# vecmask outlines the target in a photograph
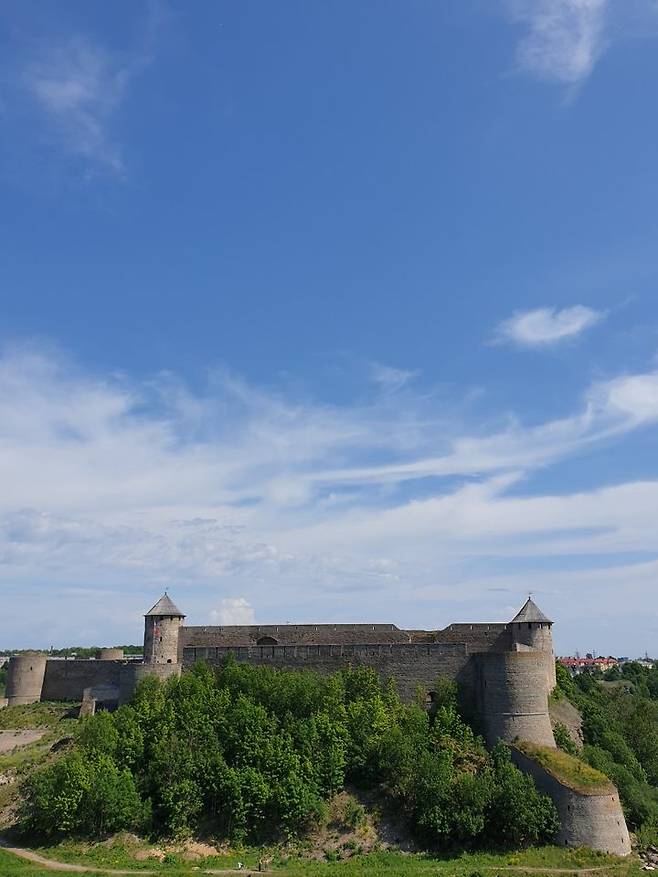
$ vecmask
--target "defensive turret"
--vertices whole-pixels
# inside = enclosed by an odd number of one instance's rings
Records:
[[[178,664],[179,632],[185,616],[176,606],[166,592],[145,616],[144,647],[144,664]]]
[[[555,661],[552,634],[552,628],[553,622],[539,609],[530,596],[524,605],[511,622],[510,626],[513,645],[517,651],[531,650],[544,653],[546,657],[548,692],[552,691],[556,686]]]

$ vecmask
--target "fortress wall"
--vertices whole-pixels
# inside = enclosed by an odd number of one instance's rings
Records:
[[[182,627],[180,636],[182,647],[210,647],[255,645],[260,637],[271,637],[282,645],[331,644],[409,642],[409,634],[390,624],[328,624],[284,625],[214,626]]]
[[[632,851],[627,828],[617,791],[611,786],[610,791],[599,794],[582,794],[562,784],[537,763],[513,747],[512,756],[514,763],[524,772],[532,777],[538,789],[551,797],[559,814],[561,829],[557,839],[558,843],[572,847],[586,846],[612,855],[627,856]]]
[[[121,670],[123,664],[119,661],[59,660],[47,660],[46,665],[41,700],[82,701],[85,688],[97,686],[113,686],[118,688]]]
[[[509,743],[519,739],[551,747],[555,746],[548,709],[547,674],[547,662],[549,658],[544,654],[527,651],[481,654],[476,657],[476,683],[479,691],[481,715],[485,725],[487,741],[491,746],[499,739]]]
[[[220,664],[231,653],[237,661],[280,668],[301,670],[310,669],[325,673],[332,673],[350,665],[355,667],[366,666],[374,668],[383,680],[394,677],[402,700],[411,701],[418,685],[432,691],[439,676],[469,682],[468,666],[470,659],[463,644],[404,644],[309,645],[305,646],[199,647],[186,647],[183,651],[183,665],[186,670],[197,661],[203,660],[215,665]]]
[[[180,676],[181,670],[181,663],[154,663],[146,664],[125,664],[121,667],[119,683],[119,703],[124,704],[130,701],[138,684],[144,679],[153,675],[163,681],[172,676]]]
[[[435,635],[435,641],[442,643],[465,643],[470,653],[507,650],[512,648],[512,641],[507,624],[453,624],[442,630],[437,631]]]
[[[13,656],[9,661],[6,685],[6,695],[9,706],[38,702],[41,698],[42,689],[47,660],[46,656],[40,655]]]

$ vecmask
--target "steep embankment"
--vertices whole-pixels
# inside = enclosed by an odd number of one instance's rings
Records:
[[[18,802],[20,783],[34,768],[56,758],[61,751],[63,739],[71,736],[78,720],[68,717],[72,709],[70,704],[37,703],[3,708],[0,712],[0,830],[4,830],[14,822],[16,806]]]
[[[578,749],[582,748],[584,742],[583,738],[582,717],[580,712],[565,696],[558,699],[549,698],[549,714],[554,731],[559,726],[564,727],[568,733],[572,741]]]

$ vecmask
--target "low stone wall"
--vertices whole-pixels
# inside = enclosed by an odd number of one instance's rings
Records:
[[[512,757],[515,764],[525,773],[532,777],[538,790],[551,797],[559,814],[561,829],[556,842],[571,847],[587,847],[617,856],[628,856],[631,851],[630,838],[617,792],[611,784],[610,789],[594,794],[586,794],[576,791],[562,783],[540,765],[512,746]]]
[[[41,700],[68,701],[81,701],[86,688],[97,686],[110,686],[119,688],[120,675],[123,662],[119,661],[65,660],[47,660],[41,696]]]
[[[237,661],[258,665],[297,670],[310,669],[325,673],[332,673],[350,665],[357,667],[365,666],[374,668],[383,680],[394,677],[402,700],[412,701],[418,685],[432,691],[439,677],[471,682],[468,667],[470,659],[464,644],[410,643],[367,644],[337,645],[286,645],[219,647],[187,647],[183,649],[183,665],[185,669],[202,660],[214,665],[221,664],[230,653]]]
[[[121,669],[119,685],[119,703],[124,704],[130,701],[134,694],[137,686],[142,680],[150,676],[156,677],[163,681],[172,676],[180,676],[182,668],[180,664],[157,664],[124,664]]]

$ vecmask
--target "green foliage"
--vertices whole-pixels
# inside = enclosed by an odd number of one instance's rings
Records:
[[[564,667],[557,665],[558,687],[581,712],[585,745],[581,756],[587,763],[610,778],[619,790],[627,821],[632,829],[639,830],[644,826],[658,825],[658,670],[647,668],[636,662],[629,662],[614,671],[607,671],[603,682],[588,673],[572,679]],[[555,742],[561,743],[558,731]]]
[[[501,843],[511,847],[530,843],[535,844],[546,838],[554,837],[559,829],[559,819],[551,801],[538,793],[530,777],[515,769],[511,762],[509,749],[500,743],[493,751],[494,772],[493,777],[493,790],[490,805],[490,817],[493,836],[498,838]]]
[[[144,820],[147,809],[138,794],[132,775],[127,771],[120,771],[110,757],[104,754],[93,755],[82,750],[77,750],[66,755],[51,766],[41,769],[30,776],[23,787],[24,796],[22,815],[25,827],[36,833],[49,837],[61,834],[83,834],[92,836],[120,830],[139,827]]]
[[[352,828],[355,828],[362,824],[365,820],[366,816],[365,808],[352,797],[350,797],[346,804],[344,812],[344,823]]]
[[[512,846],[551,839],[557,825],[554,808],[512,764],[504,749],[489,756],[482,741],[459,715],[455,685],[440,684],[432,711],[401,703],[392,683],[383,684],[371,668],[347,669],[330,677],[248,666],[230,661],[217,672],[200,663],[192,671],[162,683],[150,677],[141,684],[131,704],[113,713],[100,713],[81,722],[74,750],[34,775],[27,784],[22,817],[26,827],[48,836],[68,834],[93,837],[112,831],[147,825],[157,834],[181,836],[204,830],[239,841],[262,840],[277,834],[290,838],[326,816],[328,799],[349,782],[387,796],[390,806],[403,812],[419,836],[432,846]],[[346,818],[356,827],[365,817],[362,806],[353,801]]]
[[[458,709],[459,701],[459,689],[456,681],[440,677],[436,681],[433,699],[433,703],[436,709],[443,707]]]
[[[556,722],[553,728],[554,738],[557,746],[565,752],[575,757],[579,757],[579,750],[572,738],[566,726],[560,722]]]
[[[565,697],[572,701],[576,697],[577,691],[575,683],[566,667],[559,661],[555,661],[556,673],[556,687],[552,695],[557,699],[561,697]]]

